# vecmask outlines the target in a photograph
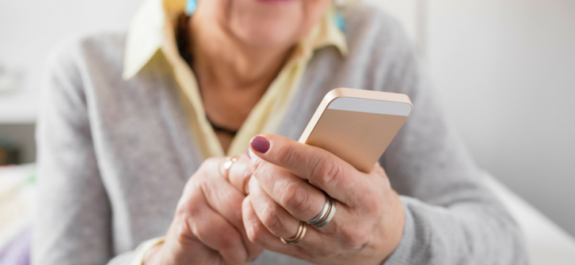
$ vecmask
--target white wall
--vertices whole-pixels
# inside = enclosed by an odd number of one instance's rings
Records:
[[[47,51],[63,38],[67,36],[105,30],[121,30],[127,28],[130,18],[142,0],[98,1],[54,0],[49,1],[35,0],[28,0],[24,1],[0,1],[0,31],[2,40],[0,44],[0,59],[5,62],[26,68],[33,67],[44,58]]]
[[[572,234],[575,234],[575,28],[575,1],[569,0],[433,0],[428,2],[428,37],[427,54],[433,82],[441,93],[446,112],[457,127],[478,163]]]
[[[573,190],[575,186],[575,101],[575,0],[472,0],[459,1],[447,0],[367,0],[381,6],[402,20],[424,56],[433,82],[440,95],[446,113],[464,140],[479,165],[496,176],[517,193],[571,233],[575,235],[575,194]]]
[[[109,30],[116,31],[126,29],[133,13],[143,0],[122,0],[118,1],[110,0],[89,1],[67,0],[52,0],[48,1],[36,0],[1,0],[0,5],[0,63],[8,68],[23,72],[25,76],[22,88],[13,93],[0,93],[0,123],[12,122],[10,123],[34,122],[37,110],[38,82],[47,53],[65,37]]]

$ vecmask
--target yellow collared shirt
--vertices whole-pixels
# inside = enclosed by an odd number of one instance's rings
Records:
[[[159,51],[171,65],[177,83],[181,93],[186,99],[182,100],[185,113],[199,149],[204,159],[216,156],[235,155],[244,153],[252,136],[262,133],[275,133],[281,122],[304,73],[306,66],[316,49],[332,45],[338,48],[342,55],[347,55],[347,47],[344,35],[333,22],[334,9],[330,8],[318,24],[297,45],[288,61],[262,97],[252,110],[232,142],[226,154],[206,117],[196,78],[191,69],[179,54],[175,38],[174,25],[178,16],[185,11],[186,0],[147,0],[133,18],[127,35],[123,78],[129,79],[137,75],[139,71],[147,65],[153,62],[152,57]]]

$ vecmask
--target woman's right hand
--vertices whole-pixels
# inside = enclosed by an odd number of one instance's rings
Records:
[[[245,197],[245,188],[252,174],[249,165],[249,160],[246,155],[242,155],[231,167],[227,175],[223,166],[227,158],[212,158],[205,160],[198,170],[187,182],[182,196],[179,201],[174,219],[169,229],[164,242],[147,252],[144,264],[174,264],[246,264],[256,258],[264,249],[250,242],[246,234],[241,215],[242,203]]]

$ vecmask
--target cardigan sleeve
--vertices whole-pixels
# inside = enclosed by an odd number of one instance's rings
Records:
[[[413,112],[380,161],[387,172],[393,187],[400,195],[406,215],[404,232],[401,243],[384,264],[528,264],[522,234],[518,226],[503,206],[481,181],[481,172],[446,121],[437,104],[431,88],[425,79],[415,55],[405,37],[397,47],[405,47],[396,53],[396,70],[391,77],[393,81],[392,87],[397,92],[408,94],[414,106]]]
[[[32,256],[32,263],[45,265],[90,264],[130,264],[140,253],[136,250],[114,256],[112,234],[112,211],[106,190],[99,171],[91,130],[88,107],[89,103],[82,87],[82,78],[78,70],[78,64],[74,63],[75,49],[66,46],[53,53],[49,60],[43,80],[41,110],[37,128],[38,162],[37,218],[35,222]]]

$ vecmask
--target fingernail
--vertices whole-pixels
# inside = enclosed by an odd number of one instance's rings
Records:
[[[250,144],[252,149],[256,151],[261,153],[265,153],[269,150],[270,146],[270,142],[265,138],[261,136],[256,136],[253,138],[252,139]]]

